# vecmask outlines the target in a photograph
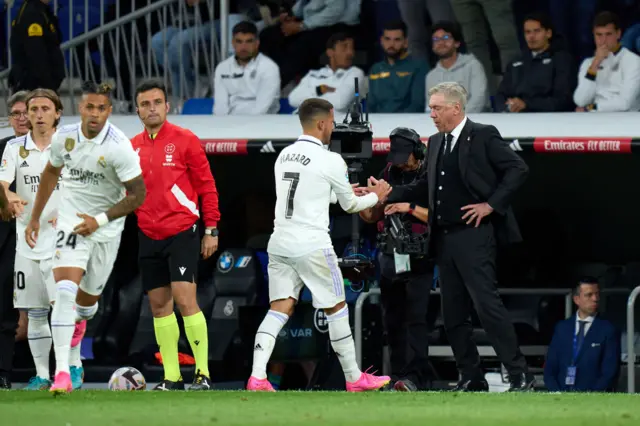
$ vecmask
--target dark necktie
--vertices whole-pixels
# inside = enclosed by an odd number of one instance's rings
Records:
[[[445,144],[444,151],[445,155],[449,154],[451,150],[451,144],[453,139],[453,135],[450,133],[445,135]]]
[[[585,327],[587,323],[587,321],[578,320],[579,326],[579,328],[577,338],[577,345],[576,343],[577,348],[577,352],[579,352],[584,340],[585,334]]]

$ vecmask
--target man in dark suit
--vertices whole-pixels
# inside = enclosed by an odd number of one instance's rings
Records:
[[[597,316],[599,297],[599,286],[596,279],[588,276],[579,281],[574,290],[573,300],[578,308],[576,315],[560,322],[556,326],[548,351],[544,371],[545,385],[549,391],[584,391],[603,392],[613,390],[619,371],[621,348],[620,334],[613,324]]]
[[[488,386],[480,366],[480,356],[472,339],[471,310],[474,306],[500,361],[504,364],[510,374],[510,391],[530,390],[534,383],[533,375],[529,374],[525,359],[519,348],[514,328],[508,318],[507,312],[496,290],[496,243],[505,244],[522,241],[519,229],[509,203],[512,196],[525,180],[528,173],[528,166],[503,140],[496,127],[472,122],[465,115],[467,91],[459,83],[441,83],[429,90],[431,116],[439,132],[429,138],[427,150],[427,177],[406,186],[394,187],[387,202],[392,203],[400,201],[422,203],[429,202],[430,254],[434,255],[439,269],[444,324],[461,376],[460,380],[454,390],[467,391],[487,391]]]

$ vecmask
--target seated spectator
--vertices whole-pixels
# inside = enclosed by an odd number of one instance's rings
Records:
[[[573,96],[577,112],[590,111],[612,112],[635,111],[640,110],[640,57],[619,44],[621,33],[619,19],[614,13],[604,11],[598,14],[594,21],[594,35],[596,47],[595,55],[584,60],[580,67],[578,75],[578,84]]]
[[[578,309],[576,315],[557,324],[548,350],[544,371],[544,380],[548,391],[586,391],[601,392],[612,390],[618,375],[621,350],[620,334],[616,328],[608,321],[599,317],[597,313],[599,300],[599,286],[596,279],[591,277],[585,277],[579,281],[574,290],[573,300]]]
[[[355,78],[358,78],[359,92],[364,97],[365,77],[364,73],[360,68],[352,66],[354,53],[354,40],[345,33],[333,34],[327,43],[326,54],[329,59],[329,65],[317,70],[312,70],[301,80],[299,84],[289,95],[289,102],[291,106],[297,108],[308,98],[319,97],[325,99],[333,104],[336,121],[341,121],[355,99]]]
[[[572,97],[576,84],[575,69],[571,55],[554,44],[553,33],[550,18],[541,14],[534,14],[525,18],[524,25],[525,38],[529,51],[509,64],[506,70],[495,100],[495,107],[497,112],[545,112],[572,111],[574,107]]]
[[[425,79],[428,66],[427,61],[415,59],[407,52],[408,47],[407,28],[403,21],[395,21],[385,25],[381,41],[382,47],[385,53],[386,59],[373,65],[370,71],[367,104],[368,113],[422,113],[425,108]]]
[[[298,77],[319,65],[319,59],[325,48],[326,42],[332,34],[347,31],[349,26],[353,26],[359,23],[360,6],[361,0],[298,0],[291,9],[282,9],[278,24],[266,28],[260,33],[261,51],[275,61],[280,67],[282,88]]]
[[[433,51],[439,59],[435,68],[427,73],[426,82],[425,102],[428,111],[428,90],[442,82],[452,81],[460,84],[468,91],[468,102],[466,108],[467,113],[478,113],[487,109],[488,101],[487,78],[483,66],[473,54],[467,54],[459,53],[462,37],[459,26],[453,22],[443,21],[432,26],[432,33]]]
[[[236,56],[229,57],[218,65],[215,71],[214,84],[214,115],[251,115],[274,114],[278,112],[280,107],[280,75],[278,66],[269,58],[258,51],[259,45],[258,33],[256,25],[250,22],[242,22],[234,26],[232,43]]]

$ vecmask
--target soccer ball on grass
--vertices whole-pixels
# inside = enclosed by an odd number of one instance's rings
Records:
[[[114,372],[111,377],[108,384],[109,390],[116,391],[131,391],[146,390],[146,380],[140,371],[132,367],[122,367]]]

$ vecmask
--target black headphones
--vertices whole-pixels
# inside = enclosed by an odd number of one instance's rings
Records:
[[[394,139],[399,138],[412,142],[414,146],[413,150],[413,154],[416,160],[420,160],[424,159],[424,146],[422,142],[418,133],[414,130],[409,128],[403,127],[396,127],[390,134],[389,138],[392,144]]]

